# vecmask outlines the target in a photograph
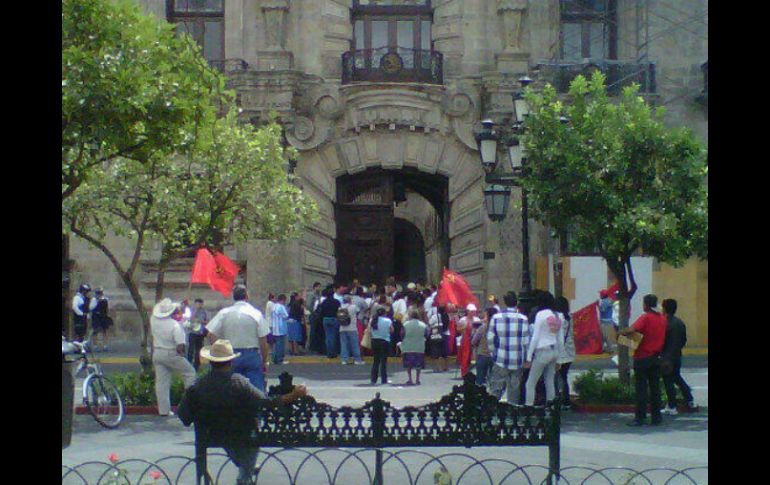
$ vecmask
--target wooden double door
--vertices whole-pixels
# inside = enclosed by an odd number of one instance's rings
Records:
[[[367,286],[372,283],[383,284],[386,278],[393,273],[394,231],[394,178],[396,174],[383,171],[378,172],[344,176],[337,178],[337,196],[336,215],[337,231],[336,248],[337,270],[336,281],[345,284],[351,282],[354,277]]]

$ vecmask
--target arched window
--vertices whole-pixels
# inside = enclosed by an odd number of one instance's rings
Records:
[[[201,47],[203,56],[214,64],[223,62],[225,57],[224,46],[224,0],[168,0],[167,7],[169,22],[177,24],[178,31],[189,33]]]

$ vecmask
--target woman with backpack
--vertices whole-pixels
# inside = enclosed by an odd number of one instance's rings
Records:
[[[540,309],[536,314],[533,331],[526,357],[525,368],[531,368],[526,384],[526,396],[525,405],[532,406],[534,402],[536,385],[541,376],[544,376],[546,391],[546,402],[552,401],[555,397],[555,374],[559,366],[557,362],[559,355],[563,352],[564,340],[562,320],[554,310],[554,296],[549,292],[543,292]]]
[[[558,297],[555,301],[554,308],[558,316],[562,317],[563,327],[563,350],[558,357],[557,362],[560,366],[556,374],[556,390],[563,403],[562,409],[567,410],[571,409],[570,394],[568,374],[571,364],[575,359],[576,353],[573,330],[568,300],[564,297]]]
[[[339,329],[341,349],[341,365],[349,365],[349,358],[353,357],[355,365],[361,365],[365,364],[361,357],[358,335],[357,321],[358,317],[358,307],[353,303],[350,294],[343,297],[344,304],[339,308],[337,315],[337,320],[339,324]]]

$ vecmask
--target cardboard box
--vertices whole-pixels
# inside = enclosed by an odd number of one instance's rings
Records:
[[[619,335],[617,340],[618,344],[628,347],[633,350],[637,349],[643,338],[642,334],[637,332],[633,332],[627,336],[623,335]]]

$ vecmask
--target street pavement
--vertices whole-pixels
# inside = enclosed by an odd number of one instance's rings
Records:
[[[595,468],[626,467],[635,469],[700,467],[708,465],[708,352],[694,352],[685,357],[684,379],[692,386],[695,399],[701,408],[699,413],[664,416],[664,425],[657,427],[630,428],[624,425],[633,418],[633,414],[583,414],[568,412],[564,413],[561,440],[561,468],[584,466]],[[407,378],[399,360],[389,359],[390,385],[369,386],[369,366],[341,366],[337,359],[288,357],[289,365],[270,367],[269,384],[277,384],[277,375],[286,370],[293,375],[295,384],[305,384],[317,400],[336,406],[360,406],[378,393],[395,406],[420,405],[436,401],[461,382],[456,371],[435,374],[429,369],[423,373],[421,386],[403,386]],[[193,429],[184,427],[177,418],[129,415],[118,430],[109,430],[99,427],[89,415],[75,416],[71,446],[62,451],[62,463],[70,466],[92,460],[105,461],[109,453],[117,453],[121,459],[136,458],[153,461],[169,455],[193,457]],[[458,448],[424,449],[434,455],[449,453],[464,453],[479,459],[501,458],[513,461],[519,465],[548,465],[548,449],[540,447],[491,448]],[[589,357],[575,362],[570,372],[570,381],[589,368],[601,368],[608,375],[617,372],[608,356]],[[121,363],[122,356],[115,352],[98,354],[107,373],[138,369],[138,363]],[[266,479],[273,473],[280,474],[280,467],[274,462],[263,471],[264,483],[282,483],[277,475],[272,479]],[[387,483],[400,483],[398,466],[386,467]],[[692,475],[696,483],[707,483],[707,471],[694,469]],[[420,468],[417,455],[404,460],[411,467]],[[284,461],[298,464],[301,456],[283,457]],[[664,483],[670,474],[652,478],[653,483]],[[616,471],[613,480],[623,484],[622,471]],[[693,483],[680,476],[668,483]],[[338,483],[364,483],[359,478]],[[374,458],[364,458],[371,470]],[[464,458],[455,456],[453,463],[459,464]],[[364,473],[345,469],[346,474]],[[225,469],[225,475],[232,472],[229,464]],[[462,482],[476,483],[467,476]],[[211,467],[218,463],[214,456]],[[83,381],[78,378],[76,388]],[[572,469],[577,475],[581,470]]]

